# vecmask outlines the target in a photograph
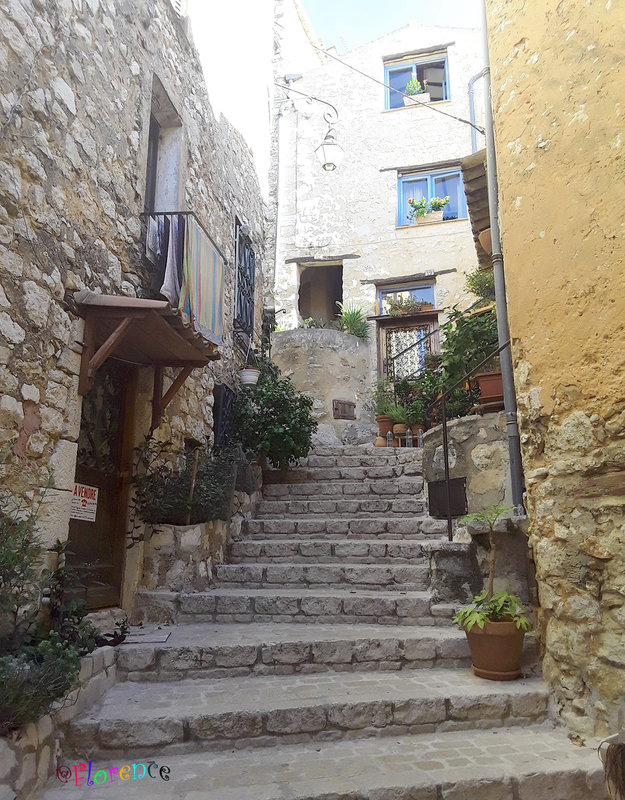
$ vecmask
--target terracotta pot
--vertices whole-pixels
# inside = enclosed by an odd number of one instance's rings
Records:
[[[379,415],[375,417],[378,425],[379,432],[379,436],[386,437],[387,433],[391,431],[393,427],[393,420],[389,417],[385,415]]]
[[[503,390],[502,373],[499,371],[493,372],[478,373],[474,376],[478,383],[480,391],[480,404],[499,403],[503,402]]]
[[[393,425],[392,430],[394,435],[405,435],[408,429],[408,426],[402,423],[398,423]]]
[[[491,680],[501,681],[514,680],[521,676],[521,662],[524,631],[517,629],[514,622],[501,621],[503,622],[486,622],[482,630],[476,625],[466,634],[471,653],[473,672],[479,677]]]
[[[382,436],[377,436],[375,442],[375,446],[378,447],[385,447],[387,446],[387,442],[386,438]]]

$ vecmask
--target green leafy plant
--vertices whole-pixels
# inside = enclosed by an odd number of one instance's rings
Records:
[[[292,463],[307,455],[311,447],[313,434],[318,424],[312,415],[313,399],[301,393],[297,392],[290,378],[282,376],[278,367],[268,360],[263,365],[258,384],[237,397],[234,413],[235,436],[248,456],[265,456],[274,467],[284,470]]]
[[[400,296],[395,298],[390,296],[385,298],[385,303],[390,316],[397,316],[408,313],[421,312],[424,302],[424,301],[407,297]]]
[[[457,612],[454,617],[454,621],[469,632],[476,623],[481,630],[487,622],[513,621],[518,629],[525,631],[530,628],[530,621],[523,615],[524,607],[519,598],[503,591],[494,592],[494,579],[497,553],[496,538],[494,528],[497,521],[502,515],[511,510],[513,506],[494,505],[482,511],[470,514],[459,521],[466,524],[478,522],[487,526],[490,547],[489,560],[489,569],[487,585],[482,592],[475,596],[472,605]]]
[[[171,442],[159,442],[148,436],[139,451],[133,481],[135,491],[133,505],[137,515],[142,521],[151,525],[166,524],[183,525],[228,518],[234,479],[231,456],[227,453],[216,453],[207,448],[194,448],[189,446],[182,452],[173,449]],[[135,537],[131,531],[129,547],[145,538],[145,533]],[[133,531],[140,526],[133,524]]]
[[[323,319],[319,319],[312,317],[308,317],[298,324],[298,329],[305,329],[309,328],[318,329],[327,328],[328,326]]]
[[[427,90],[427,83],[424,79],[423,86],[416,77],[412,77],[407,83],[405,89],[405,94],[412,96],[423,93]]]
[[[387,379],[380,379],[373,386],[365,405],[366,409],[375,416],[390,416],[389,410],[394,407],[396,400],[393,383]]]
[[[356,307],[352,304],[337,302],[340,312],[337,322],[337,327],[343,332],[354,335],[361,339],[366,340],[368,336],[368,325],[366,316],[362,309]]]
[[[422,426],[424,423],[424,405],[422,400],[418,397],[415,397],[410,400],[406,406],[406,423],[410,426]]]
[[[406,409],[401,403],[396,403],[388,409],[388,416],[392,419],[395,424],[407,424],[407,413]]]
[[[448,315],[448,322],[442,326],[444,337],[441,347],[441,365],[446,385],[450,385],[459,380],[479,364],[498,347],[497,323],[495,307],[468,314],[459,310],[457,306],[453,306]],[[488,371],[486,367],[482,371]]]
[[[480,299],[486,301],[494,301],[495,295],[493,269],[482,270],[477,269],[467,274],[465,282],[465,287]]]
[[[441,210],[450,203],[450,197],[448,196],[441,198],[435,196],[431,198],[429,202],[429,206],[431,211],[437,211]]]
[[[434,196],[429,201],[424,197],[417,200],[413,198],[409,198],[408,201],[410,208],[407,218],[413,220],[418,217],[425,217],[428,213],[441,210],[450,203],[450,197],[441,198]]]

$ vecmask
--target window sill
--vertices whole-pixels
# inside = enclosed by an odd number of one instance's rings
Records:
[[[451,104],[452,100],[448,99],[447,100],[433,101],[427,103],[423,103],[419,105],[413,104],[406,106],[402,106],[397,108],[389,109],[383,109],[381,113],[393,113],[425,106],[437,106],[447,104]]]
[[[466,217],[464,218],[450,219],[446,220],[429,222],[420,224],[420,225],[415,223],[407,225],[396,226],[396,230],[403,230],[401,231],[409,230],[426,229],[430,227],[435,226],[452,223],[465,222],[469,219]]]

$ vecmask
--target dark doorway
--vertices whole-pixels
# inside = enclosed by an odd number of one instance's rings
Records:
[[[299,300],[299,313],[303,319],[313,318],[317,323],[328,323],[337,318],[339,311],[337,303],[343,301],[343,269],[342,264],[336,265],[317,265],[308,267],[303,270],[300,277]]]
[[[120,604],[125,545],[125,527],[131,460],[132,412],[134,400],[134,371],[113,359],[109,359],[97,372],[92,387],[83,399],[72,512],[69,529],[68,565],[78,576],[81,588],[78,595],[85,601],[88,610]]]

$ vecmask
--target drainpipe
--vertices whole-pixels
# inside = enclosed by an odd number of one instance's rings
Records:
[[[468,87],[470,117],[470,121],[472,124],[471,131],[472,153],[477,152],[477,132],[475,128],[476,121],[474,89],[474,83],[485,75],[487,68],[484,68],[469,80]]]
[[[485,82],[485,118],[486,140],[486,172],[490,219],[492,246],[491,258],[493,267],[499,346],[505,344],[510,338],[508,320],[504,269],[498,213],[498,191],[493,122],[491,100],[491,79],[488,46],[488,33],[486,9],[486,0],[483,1],[483,27],[485,58],[486,66],[484,70]],[[517,416],[517,407],[510,345],[501,352],[500,356],[510,464],[512,499],[517,516],[525,513],[523,502],[524,483]]]
[[[279,215],[280,195],[280,122],[283,115],[282,108],[282,103],[277,108],[276,135],[276,159],[275,176],[276,184],[275,207],[274,247],[274,254],[271,279],[270,296],[274,311],[275,311],[275,289],[277,268],[278,248]]]

